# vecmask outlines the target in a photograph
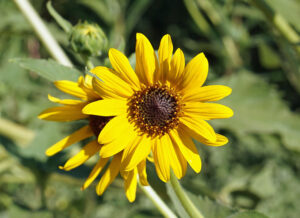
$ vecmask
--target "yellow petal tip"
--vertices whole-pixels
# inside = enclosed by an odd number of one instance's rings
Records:
[[[87,105],[82,109],[82,113],[85,114],[89,114],[89,105]]]
[[[235,116],[234,115],[234,111],[231,109],[230,108],[231,113],[230,111],[230,116],[229,117]]]
[[[226,85],[228,95],[230,95],[232,92],[232,88],[227,86]]]
[[[109,57],[111,58],[112,55],[114,55],[114,53],[118,52],[118,50],[114,48],[110,48],[108,54]]]
[[[128,201],[131,203],[133,203],[134,202],[136,197],[134,196],[127,196]]]
[[[54,155],[55,154],[51,151],[50,147],[49,149],[47,149],[45,153],[47,157],[48,155],[49,157]]]

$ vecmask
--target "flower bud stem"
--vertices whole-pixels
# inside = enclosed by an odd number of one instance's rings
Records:
[[[91,60],[89,58],[86,63],[87,66],[89,70],[93,69],[94,67],[94,66]]]
[[[172,171],[171,172],[170,183],[179,200],[186,211],[191,218],[204,218],[204,217],[201,213],[196,207],[185,192],[184,191],[176,177]]]
[[[85,64],[88,69],[89,70],[93,69],[95,67],[91,60],[89,56],[85,55],[81,55],[82,58]]]

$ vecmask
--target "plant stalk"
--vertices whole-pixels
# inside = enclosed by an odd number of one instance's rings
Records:
[[[94,68],[95,67],[91,60],[91,57],[85,55],[81,55],[82,58],[88,70],[90,70]]]
[[[185,192],[181,186],[179,182],[173,172],[171,171],[170,183],[179,200],[186,211],[191,218],[204,218],[204,217],[201,213],[196,207]]]
[[[30,3],[28,0],[14,0],[14,1],[19,8],[20,10],[29,22],[40,39],[53,58],[60,63],[66,66],[72,67],[73,66],[71,62],[67,56],[59,45],[55,39],[51,34],[42,20]]]
[[[138,182],[139,186],[144,193],[153,203],[156,207],[161,213],[164,217],[169,218],[177,218],[177,217],[169,208],[165,203],[157,194],[152,188],[151,186],[144,186],[139,183],[141,182]]]

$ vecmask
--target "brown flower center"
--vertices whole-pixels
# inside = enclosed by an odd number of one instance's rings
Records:
[[[158,84],[146,87],[140,91],[135,92],[128,102],[129,110],[129,121],[134,122],[136,126],[140,129],[142,133],[146,133],[150,136],[160,136],[165,134],[170,130],[178,126],[179,121],[178,116],[181,107],[179,103],[180,95],[173,90],[166,86],[162,86]]]

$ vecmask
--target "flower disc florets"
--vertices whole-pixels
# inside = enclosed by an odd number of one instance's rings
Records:
[[[139,91],[135,92],[128,102],[129,110],[129,120],[135,124],[135,126],[139,128],[141,132],[153,137],[157,136],[161,136],[168,132],[172,129],[178,126],[179,122],[178,116],[180,112],[180,95],[173,90],[166,86],[155,84],[155,85],[146,87]]]

